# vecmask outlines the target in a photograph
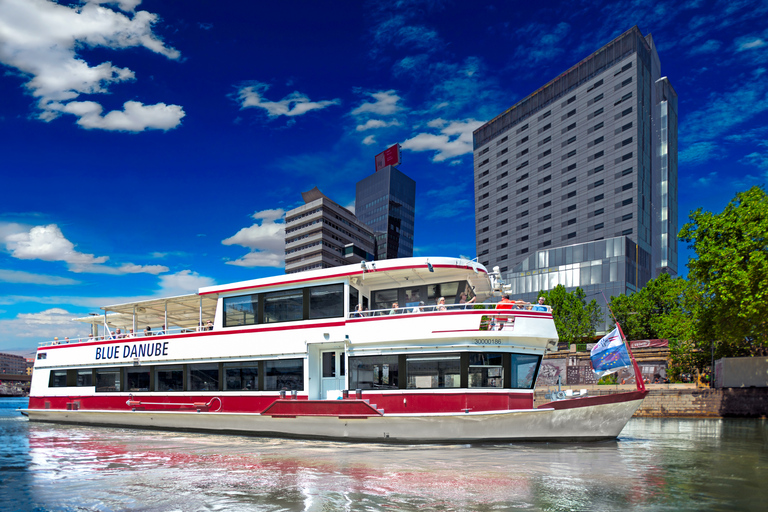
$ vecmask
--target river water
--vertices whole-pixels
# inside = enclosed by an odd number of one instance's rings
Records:
[[[581,511],[608,510],[635,511],[766,510],[768,501],[768,423],[764,420],[735,420],[632,419],[617,441],[579,444],[531,443],[471,445],[421,445],[411,446],[304,441],[30,423],[15,409],[26,404],[22,399],[0,399],[0,510],[42,511],[327,511],[430,510],[453,511]]]

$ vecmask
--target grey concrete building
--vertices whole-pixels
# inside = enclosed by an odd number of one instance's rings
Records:
[[[391,164],[356,183],[356,212],[358,218],[376,232],[376,260],[409,257],[413,256],[414,223],[415,219],[415,181]]]
[[[518,295],[525,299],[559,284],[604,292],[607,296],[635,291],[661,272],[677,274],[677,96],[667,77],[661,77],[659,58],[651,35],[643,36],[635,26],[475,131],[474,136],[474,167],[477,249],[479,260],[486,265],[499,265]]]
[[[301,194],[305,204],[286,213],[285,226],[285,270],[286,274],[315,269],[334,267],[373,259],[374,247],[374,232],[367,226],[358,220],[356,216],[346,208],[342,207],[324,195],[316,188]]]

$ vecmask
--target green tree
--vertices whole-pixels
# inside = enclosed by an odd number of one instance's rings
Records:
[[[611,310],[620,324],[625,335],[629,340],[644,339],[692,339],[694,334],[695,316],[698,303],[698,291],[694,285],[682,278],[673,278],[667,274],[662,274],[658,277],[650,281],[637,293],[612,297],[610,302]]]
[[[715,357],[762,355],[768,351],[768,197],[761,187],[753,187],[745,192],[738,193],[720,215],[698,209],[690,214],[689,221],[683,227],[678,237],[693,249],[697,256],[688,260],[689,278],[699,289],[701,294],[695,337],[699,350],[708,352],[711,342],[715,347]]]
[[[577,288],[572,292],[567,292],[563,285],[559,285],[552,290],[539,292],[539,296],[544,296],[546,304],[551,305],[554,319],[560,341],[571,343],[577,343],[591,340],[595,335],[596,328],[602,318],[601,308],[594,299],[587,305],[584,292],[581,288]]]

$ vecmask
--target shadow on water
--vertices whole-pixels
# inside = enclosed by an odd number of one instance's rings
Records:
[[[0,410],[2,425],[0,509],[7,510],[252,510],[351,510],[655,510],[762,510],[768,495],[761,485],[768,477],[765,422],[758,420],[632,420],[617,441],[590,443],[527,443],[472,445],[399,445],[357,444],[86,427],[28,422],[17,414],[13,417]]]

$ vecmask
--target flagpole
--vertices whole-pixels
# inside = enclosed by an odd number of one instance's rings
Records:
[[[644,393],[646,390],[642,376],[631,349],[630,344],[626,338],[616,318],[604,293],[603,296],[607,307],[619,331],[622,341],[627,349],[635,371],[636,382],[637,390]]]

